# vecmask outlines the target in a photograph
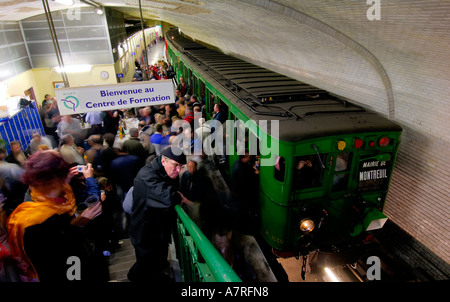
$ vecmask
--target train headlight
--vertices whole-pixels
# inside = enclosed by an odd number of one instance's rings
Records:
[[[306,233],[310,232],[314,229],[315,225],[314,221],[308,218],[304,219],[302,219],[299,224],[299,227],[301,231]]]

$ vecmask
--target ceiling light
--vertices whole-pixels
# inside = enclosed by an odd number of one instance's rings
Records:
[[[8,84],[7,84],[3,82],[1,82],[0,85],[0,99],[6,98],[6,91],[7,93]]]
[[[70,6],[74,4],[74,1],[72,0],[51,0],[57,3],[59,3],[65,5]]]
[[[97,7],[95,7],[94,10],[97,14],[102,15],[104,12],[101,8]]]
[[[0,92],[6,91],[7,87],[8,89],[8,84],[3,82],[1,82],[0,85]]]
[[[70,65],[66,66],[63,68],[66,73],[86,72],[90,71],[92,69],[92,65],[88,65],[87,64],[83,65]],[[55,67],[55,71],[59,73],[63,72],[61,71],[63,70],[59,67]]]

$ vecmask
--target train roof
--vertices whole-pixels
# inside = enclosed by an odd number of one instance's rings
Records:
[[[284,141],[294,142],[304,139],[335,135],[344,135],[354,133],[385,131],[402,131],[401,127],[387,118],[332,95],[327,91],[256,65],[209,48],[180,35],[172,29],[166,36],[178,50],[183,58],[191,61],[191,66],[213,85],[238,108],[251,119],[256,121],[263,120],[279,120],[280,124],[279,138]],[[220,84],[215,86],[214,82]]]

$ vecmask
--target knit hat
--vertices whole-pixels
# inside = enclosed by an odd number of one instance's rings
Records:
[[[175,161],[178,163],[183,165],[186,164],[186,157],[182,150],[182,149],[179,148],[175,146],[167,146],[160,154]]]

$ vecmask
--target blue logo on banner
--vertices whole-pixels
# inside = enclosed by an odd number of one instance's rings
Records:
[[[62,101],[63,101],[65,107],[74,111],[76,111],[76,109],[79,105],[79,102],[77,98],[73,96],[67,96],[66,98],[61,100]]]

